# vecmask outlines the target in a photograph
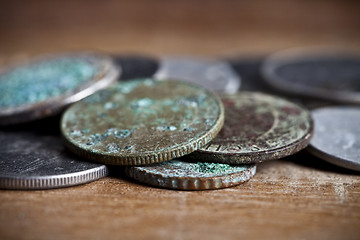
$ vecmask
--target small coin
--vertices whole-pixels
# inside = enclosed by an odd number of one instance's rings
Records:
[[[337,51],[329,51],[309,49],[297,49],[293,50],[289,50],[273,54],[265,60],[261,70],[265,80],[275,88],[281,91],[302,96],[310,97],[333,101],[349,103],[360,103],[360,54],[349,53]]]
[[[314,135],[307,150],[316,156],[333,164],[350,169],[360,171],[360,107],[352,107],[340,106],[338,107],[329,107],[317,109],[312,111],[312,116],[315,124]]]
[[[159,68],[154,77],[159,80],[169,79],[185,81],[197,84],[216,92],[233,93],[237,92],[240,87],[241,81],[240,77],[234,71],[228,63],[221,61],[208,60],[192,58],[174,57],[167,57],[161,60]]]
[[[63,110],[66,106],[83,98],[91,94],[96,91],[105,87],[116,81],[119,74],[119,69],[114,65],[109,57],[93,53],[72,53],[67,54],[49,55],[31,59],[25,62],[10,66],[0,71],[0,125],[20,123],[42,118],[57,114]]]
[[[225,188],[237,185],[247,181],[256,174],[256,164],[248,165],[231,165],[218,163],[196,162],[189,162],[177,159],[166,162],[153,164],[146,166],[136,166],[128,167],[124,170],[128,176],[135,179],[140,182],[159,187],[165,188],[185,190],[205,190]]]
[[[64,113],[61,123],[61,129],[66,144],[72,151],[81,156],[88,159],[114,165],[139,165],[165,161],[188,154],[210,142],[220,130],[223,124],[224,114],[223,106],[219,98],[209,91],[198,86],[182,82],[170,81],[155,81],[151,79],[143,79],[134,81],[118,83],[107,89],[100,91],[85,99],[73,105]]]
[[[108,170],[106,166],[98,164],[80,161],[77,157],[67,151],[63,145],[60,137],[39,134],[26,131],[14,132],[0,131],[0,188],[5,189],[45,189],[65,187],[87,183],[103,177],[107,175]]]
[[[225,122],[223,128],[214,140],[204,147],[189,155],[192,158],[201,161],[221,162],[231,164],[237,164],[259,162],[267,160],[278,159],[295,153],[306,147],[310,141],[313,130],[313,123],[309,112],[298,105],[278,97],[259,93],[249,92],[240,92],[234,95],[223,96],[222,100],[225,107]]]
[[[117,55],[119,56],[114,56],[114,60],[116,64],[120,67],[122,71],[120,80],[126,80],[142,78],[151,77],[154,75],[157,70],[159,65],[157,60],[149,57],[144,56],[128,55]]]

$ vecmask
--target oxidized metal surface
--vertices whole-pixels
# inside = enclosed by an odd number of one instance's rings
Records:
[[[328,107],[315,110],[312,111],[312,116],[315,124],[314,135],[307,150],[316,156],[333,164],[350,169],[360,171],[360,107],[350,107],[340,106],[338,107]]]
[[[61,130],[67,145],[72,151],[88,159],[109,164],[122,165],[139,165],[165,161],[188,154],[202,147],[215,137],[223,125],[224,113],[222,104],[217,96],[203,88],[187,83],[172,81],[155,81],[151,79],[119,83],[97,93],[73,105],[64,113],[61,123]]]
[[[176,57],[167,57],[162,59],[158,70],[154,76],[156,79],[163,80],[171,79],[176,80],[180,80],[197,84],[214,91],[228,93],[236,93],[240,87],[241,81],[240,76],[236,74],[229,64],[225,63],[227,62],[192,58]]]
[[[26,62],[8,67],[4,69],[0,72],[0,124],[5,125],[25,122],[57,114],[68,105],[81,99],[93,93],[98,90],[108,86],[116,80],[119,74],[119,69],[112,62],[111,58],[93,53],[76,53],[70,54],[48,55],[31,59]]]
[[[193,153],[189,156],[200,161],[209,161],[238,164],[245,163],[260,162],[266,160],[278,159],[295,153],[306,147],[310,141],[313,130],[313,125],[310,114],[308,111],[293,103],[283,99],[269,95],[251,92],[241,92],[235,95],[222,96],[222,100],[225,107],[225,122],[223,127],[217,137],[206,146]]]
[[[60,137],[41,135],[29,132],[12,132],[0,131],[0,188],[7,189],[44,189],[65,187],[87,183],[98,179],[107,175],[108,170],[106,166],[98,164],[80,161],[77,157],[67,151],[63,145]]]
[[[304,96],[340,102],[353,103],[360,103],[360,54],[356,54],[343,51],[328,50],[328,51],[313,49],[299,49],[283,51],[272,55],[266,59],[262,67],[262,72],[265,80],[275,88],[288,93]]]
[[[125,170],[126,174],[140,182],[159,187],[184,190],[204,190],[224,188],[237,185],[247,181],[256,174],[256,164],[248,165],[232,165],[216,163],[197,162],[189,162],[177,159],[166,162],[144,166],[139,166],[127,167]]]

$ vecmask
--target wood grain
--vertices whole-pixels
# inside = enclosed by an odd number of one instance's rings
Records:
[[[113,169],[112,176],[86,185],[62,189],[42,191],[0,191],[0,239],[247,239],[360,239],[360,178],[358,173],[338,168],[305,153],[301,153],[292,157],[260,164],[254,178],[245,184],[223,190],[192,192],[159,189],[139,184],[123,177],[120,169]],[[267,53],[287,47],[310,45],[331,45],[360,48],[360,1],[302,1],[298,0],[270,1],[261,0],[247,1],[162,1],[158,0],[116,1],[44,1],[40,0],[26,1],[14,0],[0,3],[0,54],[5,57],[3,61],[22,59],[27,54],[77,49],[97,49],[115,53],[137,53],[158,56],[169,54],[186,54],[206,56],[243,56]]]

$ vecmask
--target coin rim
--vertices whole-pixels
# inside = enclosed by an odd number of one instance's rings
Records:
[[[49,54],[33,57],[24,62],[13,64],[1,70],[0,75],[18,68],[26,67],[34,64],[56,59],[67,58],[74,58],[89,59],[91,63],[102,67],[96,74],[87,81],[74,89],[58,96],[49,98],[39,102],[29,104],[25,104],[14,107],[0,108],[0,125],[10,125],[27,122],[55,115],[63,111],[67,106],[88,96],[99,90],[104,88],[117,81],[117,79],[121,73],[121,68],[115,64],[110,56],[95,52],[73,52],[67,53]]]
[[[77,155],[91,161],[112,165],[125,165],[123,166],[142,165],[166,161],[186,155],[204,146],[212,140],[220,131],[224,123],[224,108],[221,100],[216,94],[209,90],[195,84],[180,81],[168,80],[167,81],[177,82],[178,84],[187,85],[196,88],[200,88],[215,99],[219,107],[219,114],[215,123],[208,131],[193,141],[184,144],[178,145],[167,151],[161,150],[153,151],[152,153],[142,154],[138,154],[134,153],[123,156],[106,155],[83,149],[77,146],[69,139],[65,135],[63,128],[64,119],[66,112],[71,110],[75,104],[66,110],[61,117],[61,136],[66,147]],[[116,84],[122,84],[121,82]]]
[[[150,173],[145,170],[141,170],[135,166],[125,168],[125,174],[131,178],[136,180],[139,182],[158,187],[163,188],[181,190],[212,190],[217,189],[226,188],[238,185],[248,181],[256,174],[256,164],[250,164],[246,170],[239,172],[212,177],[165,177],[160,174],[154,174]],[[234,177],[239,177],[242,179],[236,182],[232,181],[225,181]],[[164,180],[164,184],[160,183],[159,179]]]
[[[308,152],[315,156],[332,164],[345,168],[357,171],[360,171],[360,164],[350,160],[342,158],[342,156],[336,156],[326,152],[316,147],[310,142],[309,146],[306,149]],[[325,107],[316,109],[311,112],[326,110],[329,109],[343,110],[343,107],[337,107],[331,106],[333,107]],[[355,109],[360,112],[360,108],[358,107],[346,106],[346,109]]]
[[[313,120],[309,111],[305,108],[298,104],[292,102],[286,99],[268,94],[257,92],[243,91],[231,96],[243,94],[260,95],[264,95],[272,98],[276,100],[279,99],[290,103],[296,106],[302,110],[308,113],[309,127],[308,131],[302,138],[288,144],[282,147],[275,148],[270,150],[265,150],[256,152],[240,153],[226,153],[216,152],[205,150],[200,149],[190,154],[189,157],[196,160],[201,161],[211,161],[220,163],[233,164],[245,164],[261,162],[271,160],[279,159],[296,153],[300,151],[308,146],[312,138],[314,130],[314,125]],[[221,96],[226,97],[226,94]]]
[[[294,94],[305,97],[334,101],[342,103],[359,104],[360,102],[360,93],[340,90],[329,90],[313,87],[308,87],[305,85],[296,85],[275,73],[279,67],[292,63],[296,63],[300,60],[307,60],[310,58],[316,58],[331,57],[340,55],[344,57],[356,57],[360,60],[360,53],[358,52],[350,51],[346,49],[328,48],[317,48],[305,47],[303,48],[293,48],[276,52],[265,58],[260,68],[260,73],[265,81],[274,88],[288,94]]]
[[[88,169],[81,171],[63,174],[58,175],[42,176],[28,176],[24,177],[20,176],[0,176],[0,189],[17,190],[32,190],[51,189],[67,187],[79,185],[91,182],[107,176],[109,172],[108,167],[104,165],[99,166]]]

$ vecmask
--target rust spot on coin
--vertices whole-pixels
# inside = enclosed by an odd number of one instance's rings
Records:
[[[238,164],[245,163],[260,162],[266,160],[276,159],[290,155],[299,151],[304,148],[309,144],[313,131],[313,123],[309,112],[300,106],[286,100],[276,97],[260,93],[242,92],[235,95],[222,96],[222,99],[226,106],[225,113],[225,122],[224,126],[216,138],[206,146],[191,154],[190,157],[201,161],[209,161]]]
[[[207,90],[191,84],[173,81],[155,81],[151,79],[143,79],[120,83],[97,93],[72,106],[64,113],[61,123],[61,130],[67,146],[77,154],[88,159],[109,164],[124,165],[139,165],[165,161],[188,154],[204,146],[213,139],[223,126],[224,112],[222,104],[219,98]]]
[[[139,181],[140,182],[155,186],[165,188],[185,190],[206,190],[224,188],[237,185],[247,181],[256,173],[256,167],[254,164],[250,165],[231,165],[218,163],[200,162],[190,162],[178,159],[176,159],[171,161],[144,166],[127,167],[125,171],[127,175]]]

